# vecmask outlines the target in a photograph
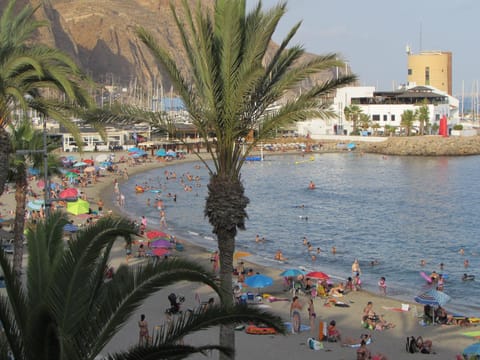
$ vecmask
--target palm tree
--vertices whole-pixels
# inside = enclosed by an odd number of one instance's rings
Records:
[[[264,12],[260,3],[251,12],[247,13],[245,0],[216,0],[212,12],[204,11],[199,4],[194,10],[189,8],[187,1],[183,1],[182,22],[175,6],[171,7],[186,55],[189,70],[188,74],[181,72],[170,53],[159,46],[152,35],[144,27],[137,30],[138,35],[150,50],[160,66],[167,71],[175,89],[181,96],[195,126],[206,143],[209,156],[213,162],[213,166],[202,158],[210,173],[205,212],[217,238],[220,256],[220,280],[224,291],[231,291],[233,260],[237,231],[244,229],[247,216],[246,208],[249,202],[241,178],[241,169],[245,159],[239,139],[247,138],[253,129],[258,135],[245,148],[245,156],[261,141],[276,128],[314,116],[323,118],[333,116],[326,101],[322,101],[322,97],[355,80],[355,76],[343,76],[320,83],[296,97],[282,102],[286,93],[294,89],[304,80],[313,74],[341,65],[336,54],[314,57],[307,61],[300,60],[305,50],[299,46],[287,47],[301,24],[295,25],[273,53],[268,53],[273,34],[286,9],[285,2]],[[223,326],[220,332],[220,344],[233,348],[234,342],[233,326]],[[266,110],[276,102],[283,103],[276,111],[270,112]],[[151,125],[168,129],[165,119]],[[210,144],[209,134],[215,135],[215,147]],[[226,306],[232,302],[232,298],[225,298]]]
[[[371,124],[371,119],[369,115],[368,114],[360,113],[359,120],[360,128],[365,131],[366,131],[370,128]]]
[[[357,129],[357,125],[360,118],[360,114],[362,113],[362,109],[357,105],[353,104],[350,105],[345,107],[344,110],[344,114],[347,121],[351,121],[352,123],[352,133],[356,135],[358,134]]]
[[[33,37],[38,29],[47,24],[34,19],[34,14],[37,8],[33,8],[29,5],[25,6],[19,13],[15,14],[16,0],[9,0],[0,18],[0,196],[3,192],[8,172],[9,159],[12,150],[7,129],[13,118],[13,112],[19,109],[26,113],[28,109],[36,110],[57,120],[69,130],[78,139],[78,130],[71,120],[66,116],[64,110],[69,109],[71,105],[91,106],[92,102],[87,93],[79,84],[83,81],[83,74],[71,58],[57,49],[50,48],[33,42]],[[65,95],[66,103],[55,101],[61,95]],[[55,95],[47,99],[48,92]]]
[[[121,265],[110,281],[105,281],[105,269],[109,264],[111,252],[115,241],[132,233],[131,222],[124,219],[109,217],[102,218],[95,224],[80,231],[66,245],[63,240],[63,227],[69,220],[60,212],[55,212],[44,221],[39,222],[27,235],[29,254],[25,285],[17,278],[4,252],[0,249],[0,268],[4,273],[7,295],[0,295],[0,320],[5,331],[0,337],[0,359],[6,359],[9,350],[16,360],[93,360],[148,296],[161,289],[182,280],[204,283],[223,296],[213,276],[199,265],[182,259],[149,262],[134,266]],[[156,334],[153,345],[142,348],[138,346],[114,355],[116,359],[150,358],[155,359],[182,358],[192,353],[215,349],[229,353],[232,349],[211,345],[196,347],[174,345],[180,337],[218,324],[259,319],[283,332],[283,327],[279,318],[244,306],[239,306],[231,308],[217,307],[202,314],[196,313],[182,317],[172,326],[161,330]]]
[[[416,110],[416,119],[418,119],[419,123],[419,131],[420,135],[424,135],[425,133],[425,128],[428,128],[429,124],[429,118],[430,118],[428,106],[426,101],[424,101],[424,102],[420,108]]]
[[[413,126],[414,121],[416,120],[416,116],[414,112],[411,110],[406,110],[402,113],[401,118],[401,125],[405,130],[406,136],[410,136],[410,133]]]

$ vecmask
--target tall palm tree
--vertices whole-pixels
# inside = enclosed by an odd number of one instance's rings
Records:
[[[317,84],[297,97],[282,101],[286,93],[294,89],[304,80],[313,74],[341,65],[336,54],[317,56],[305,62],[301,58],[305,51],[301,46],[289,46],[301,23],[295,25],[273,53],[268,53],[273,34],[286,9],[286,3],[282,3],[267,11],[263,10],[260,2],[252,11],[247,13],[245,0],[216,0],[212,12],[202,9],[199,1],[196,8],[190,9],[187,1],[183,1],[182,20],[172,3],[171,8],[182,42],[189,68],[188,74],[181,71],[171,54],[159,46],[150,32],[142,27],[137,30],[138,35],[150,50],[160,66],[167,71],[175,89],[181,96],[194,124],[207,144],[207,151],[214,165],[205,162],[210,174],[205,212],[217,238],[220,256],[220,281],[225,291],[231,291],[233,260],[237,231],[244,229],[247,216],[246,208],[249,202],[241,178],[241,169],[246,155],[274,129],[310,117],[328,117],[332,114],[324,97],[340,86],[348,84],[355,80],[354,76],[339,77]],[[220,344],[232,347],[234,343],[233,326],[223,326],[220,332]],[[253,129],[258,134],[246,148],[244,155],[239,139],[247,138]],[[267,111],[270,106],[277,102],[283,104],[274,112]],[[169,129],[164,120],[158,119],[160,123],[152,125]],[[214,147],[209,142],[211,133],[216,137]],[[232,298],[225,298],[228,305],[232,302]]]
[[[148,296],[161,289],[182,280],[204,283],[223,296],[213,276],[199,265],[182,259],[149,262],[134,266],[121,265],[111,280],[106,282],[104,272],[110,261],[110,255],[115,241],[132,233],[131,222],[124,219],[106,217],[76,234],[66,245],[63,240],[63,226],[69,221],[63,213],[55,212],[44,221],[39,222],[27,235],[29,255],[25,284],[21,283],[15,275],[12,267],[4,252],[0,249],[0,268],[4,272],[7,295],[0,295],[0,321],[3,325],[4,333],[0,335],[0,359],[7,359],[7,352],[11,351],[15,360],[93,360]],[[182,316],[173,326],[161,330],[156,334],[153,345],[142,348],[137,347],[112,355],[117,359],[132,359],[147,358],[154,359],[183,358],[194,352],[216,349],[230,353],[232,349],[211,345],[196,347],[174,345],[180,338],[193,332],[224,323],[260,319],[282,332],[284,329],[279,318],[260,311],[242,306],[233,308],[215,307],[211,311]]]
[[[87,93],[80,85],[84,78],[79,68],[69,56],[58,50],[34,42],[33,37],[38,29],[47,24],[34,19],[34,14],[37,9],[27,5],[16,14],[16,0],[9,0],[0,18],[0,196],[3,192],[8,170],[8,159],[11,154],[9,135],[7,131],[8,126],[12,121],[14,111],[21,110],[25,112],[30,109],[36,110],[61,122],[75,137],[79,138],[78,129],[62,110],[68,109],[71,105],[91,106],[92,102]],[[65,96],[66,102],[62,103],[55,101],[61,95]]]
[[[355,104],[351,104],[351,105],[345,107],[344,110],[344,114],[347,121],[351,121],[352,123],[352,132],[353,134],[357,134],[357,128],[359,119],[362,112],[362,110],[359,106]]]
[[[401,118],[401,126],[404,128],[406,136],[410,136],[414,121],[416,120],[416,115],[414,111],[410,110],[406,110],[402,113]]]

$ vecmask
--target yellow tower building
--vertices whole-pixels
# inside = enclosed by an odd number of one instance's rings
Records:
[[[436,51],[423,51],[417,54],[407,53],[408,57],[408,83],[411,84],[431,86],[452,95],[452,52]]]

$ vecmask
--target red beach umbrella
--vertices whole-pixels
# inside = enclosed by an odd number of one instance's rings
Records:
[[[61,199],[73,198],[78,197],[78,190],[74,188],[68,188],[60,192],[59,197]]]
[[[146,237],[151,240],[152,239],[158,238],[161,237],[169,237],[169,235],[161,231],[154,230],[146,233]]]
[[[90,159],[86,159],[82,161],[86,163],[88,164],[91,165],[95,164],[94,163],[94,161]]]
[[[306,274],[305,277],[310,278],[312,278],[322,280],[328,280],[330,277],[326,273],[318,271],[313,271]]]
[[[158,256],[163,256],[169,254],[169,250],[165,248],[156,248],[152,250],[153,255]]]

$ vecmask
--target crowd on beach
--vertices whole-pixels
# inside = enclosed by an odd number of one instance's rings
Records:
[[[284,290],[289,291],[286,298],[277,295],[276,300],[284,300],[290,304],[286,320],[290,320],[293,334],[302,333],[302,320],[306,320],[312,337],[331,343],[336,346],[353,348],[358,359],[369,359],[386,360],[388,355],[370,350],[375,331],[385,331],[396,328],[394,324],[373,308],[373,301],[368,301],[358,318],[363,327],[359,329],[360,337],[347,337],[335,318],[327,321],[328,313],[322,309],[352,305],[349,299],[350,293],[363,292],[361,277],[363,272],[356,258],[352,264],[351,271],[344,281],[333,282],[329,279],[316,280],[302,275],[283,279]],[[53,197],[66,186],[78,187],[80,197],[91,201],[92,207],[86,217],[72,217],[72,219],[85,225],[99,217],[111,212],[105,210],[105,203],[103,197],[89,197],[90,189],[98,183],[107,181],[113,185],[114,198],[118,208],[125,207],[125,198],[120,189],[119,182],[127,180],[132,169],[142,164],[131,162],[118,164],[114,171],[101,172],[95,173],[95,178],[91,176],[83,176],[72,182],[69,178],[58,178],[59,187],[52,189],[55,193],[50,195]],[[186,173],[179,176],[173,171],[165,169],[163,184],[155,184],[156,179],[148,179],[140,185],[145,191],[161,189],[162,193],[152,192],[152,198],[147,199],[147,207],[157,207],[160,229],[168,230],[167,217],[164,201],[168,199],[175,203],[177,199],[177,193],[166,193],[165,183],[175,181],[182,185],[186,195],[202,185],[200,178],[192,173]],[[138,226],[140,236],[134,244],[136,250],[130,246],[125,249],[127,263],[134,257],[145,258],[149,250],[147,232],[150,227],[144,215],[132,220],[132,226]],[[421,319],[426,324],[437,323],[446,325],[473,326],[468,319],[458,319],[441,307],[433,309],[425,306]],[[252,264],[246,265],[244,261],[239,261],[234,270],[236,281],[232,286],[232,294],[238,302],[246,292],[251,291],[245,284],[246,278],[257,274]],[[146,314],[141,314],[138,321],[139,344],[147,344],[151,335]],[[418,351],[424,353],[434,353],[433,340],[415,337]],[[316,257],[322,250],[305,237],[301,240],[313,263]],[[212,272],[218,273],[220,264],[218,250],[209,254]],[[388,294],[386,277],[379,277],[378,282],[378,294],[384,297]],[[439,290],[443,290],[444,283],[441,274],[431,273],[433,286]],[[30,199],[40,198],[42,195],[40,186],[37,191],[30,185]],[[283,261],[287,260],[279,249],[274,256],[275,260]],[[326,328],[326,338],[320,339],[320,325]],[[255,242],[266,242],[265,238],[257,235]],[[40,210],[31,217],[37,216],[40,218],[45,215]],[[333,256],[336,252],[336,248],[332,247],[330,251]],[[56,210],[61,208],[61,202],[57,202]],[[35,184],[36,179],[32,176],[30,183]],[[465,268],[469,267],[467,262]]]

